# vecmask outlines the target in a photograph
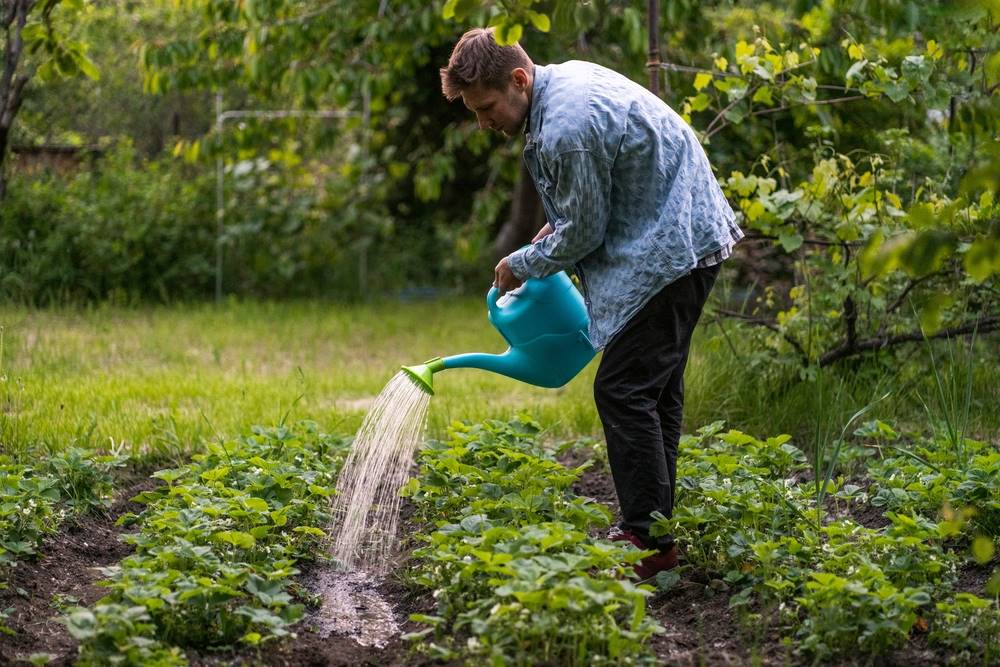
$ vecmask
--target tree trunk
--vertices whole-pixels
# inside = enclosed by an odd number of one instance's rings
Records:
[[[4,56],[3,69],[0,75],[0,201],[4,198],[6,191],[5,163],[12,123],[20,108],[23,97],[23,90],[30,77],[24,74],[16,75],[23,49],[22,31],[26,23],[28,14],[37,0],[10,0],[10,4],[2,8],[2,25],[4,32]]]
[[[499,260],[530,241],[533,237],[545,224],[544,212],[531,177],[522,159],[520,166],[519,178],[515,187],[510,216],[501,228],[494,242],[493,247],[495,259]]]

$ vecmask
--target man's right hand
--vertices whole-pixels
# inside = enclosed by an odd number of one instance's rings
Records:
[[[543,238],[553,233],[553,229],[549,223],[546,223],[543,227],[535,236],[532,240],[532,244],[533,243],[537,242]]]

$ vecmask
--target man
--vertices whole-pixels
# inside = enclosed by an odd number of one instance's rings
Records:
[[[524,159],[536,186],[548,221],[531,244],[501,260],[495,269],[495,283],[501,291],[513,290],[525,280],[572,268],[580,279],[591,322],[590,339],[603,354],[594,383],[595,402],[604,428],[611,470],[624,519],[610,536],[656,552],[635,567],[641,580],[678,565],[677,550],[671,536],[652,537],[649,533],[654,510],[672,516],[683,401],[683,376],[692,334],[722,262],[742,235],[693,130],[659,98],[625,77],[598,65],[577,61],[537,67],[519,45],[498,47],[491,29],[473,29],[462,36],[441,74],[443,94],[451,101],[461,97],[481,126],[510,136],[525,131]]]

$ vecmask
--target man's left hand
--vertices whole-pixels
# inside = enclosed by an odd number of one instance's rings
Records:
[[[510,268],[506,257],[499,262],[495,268],[495,275],[494,284],[499,290],[501,295],[509,291],[521,287],[522,281],[516,277]]]

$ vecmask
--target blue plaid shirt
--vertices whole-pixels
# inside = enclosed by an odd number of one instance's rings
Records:
[[[659,98],[624,76],[592,63],[573,61],[561,64],[535,67],[531,106],[527,121],[524,157],[554,233],[509,255],[508,263],[516,278],[543,277],[572,267],[580,278],[591,322],[590,339],[596,348],[602,348],[658,292],[699,265],[724,258],[743,235],[713,173],[705,153],[692,129]]]

